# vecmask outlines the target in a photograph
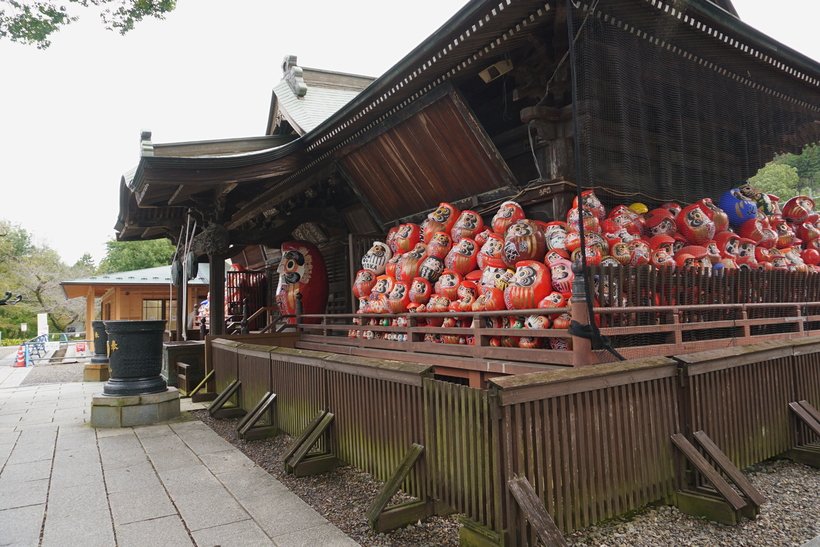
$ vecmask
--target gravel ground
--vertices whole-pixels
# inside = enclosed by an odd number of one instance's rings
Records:
[[[22,382],[22,385],[56,383],[83,382],[83,370],[86,363],[77,362],[66,364],[38,364],[33,366]]]
[[[653,547],[661,545],[692,546],[798,546],[820,535],[820,471],[786,460],[773,460],[754,466],[747,474],[752,482],[770,501],[761,507],[761,512],[755,520],[745,520],[736,526],[723,525],[685,515],[673,507],[663,506],[648,509],[629,519],[617,519],[572,534],[567,539],[572,546],[640,546]]]
[[[349,466],[340,467],[332,472],[310,477],[296,478],[284,472],[283,457],[291,442],[290,436],[283,434],[274,438],[247,442],[238,439],[235,429],[239,419],[212,419],[206,411],[193,411],[196,416],[224,438],[234,444],[252,460],[262,467],[349,536],[364,546],[457,546],[459,523],[456,514],[448,517],[433,517],[407,527],[384,534],[377,534],[370,529],[365,513],[373,499],[378,495],[383,483],[375,479],[369,474]],[[390,502],[397,503],[398,498]]]
[[[614,520],[572,533],[567,538],[569,545],[590,547],[637,546],[654,547],[663,545],[712,547],[783,546],[799,546],[820,535],[820,471],[785,460],[773,460],[754,467],[747,473],[751,481],[769,500],[755,520],[744,520],[739,526],[727,526],[688,516],[673,507],[663,506],[648,508],[628,518]],[[238,440],[235,431],[237,420],[215,420],[205,411],[196,411],[196,416],[241,450],[351,537],[366,546],[458,545],[458,524],[457,516],[445,518],[435,517],[407,528],[386,534],[376,534],[370,530],[365,515],[367,508],[383,484],[368,474],[348,466],[323,475],[298,479],[284,473],[282,458],[291,441],[289,436],[281,435],[274,439],[246,442]]]

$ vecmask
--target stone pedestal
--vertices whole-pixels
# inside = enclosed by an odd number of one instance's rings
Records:
[[[153,424],[171,420],[180,417],[180,404],[179,393],[176,388],[170,387],[165,392],[137,395],[119,396],[97,395],[92,398],[91,419],[91,427],[106,428],[127,427]]]
[[[83,373],[83,382],[106,382],[110,377],[109,362],[107,352],[108,338],[103,321],[92,321],[94,355],[91,359],[91,364],[85,366]]]
[[[83,372],[83,382],[106,382],[110,377],[108,364],[95,364],[91,364],[85,365]]]

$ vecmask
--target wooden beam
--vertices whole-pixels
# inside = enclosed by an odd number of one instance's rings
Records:
[[[766,497],[761,494],[747,478],[729,459],[726,455],[708,436],[704,431],[696,431],[693,435],[695,439],[721,469],[732,481],[744,495],[756,505],[759,506],[767,501]]]
[[[515,477],[507,481],[508,487],[524,516],[535,531],[543,544],[549,546],[567,546],[566,541],[550,515],[526,477]]]
[[[680,451],[707,480],[713,485],[720,495],[735,511],[740,511],[748,504],[708,462],[686,438],[681,433],[676,433],[671,436],[672,442]]]
[[[424,451],[424,447],[416,443],[412,443],[405,454],[397,469],[391,474],[390,478],[384,485],[378,496],[373,501],[367,512],[367,517],[371,527],[376,528],[380,516],[407,476],[421,456]]]

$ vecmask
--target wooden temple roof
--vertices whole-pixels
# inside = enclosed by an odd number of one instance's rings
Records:
[[[527,0],[475,0],[468,3],[444,25],[376,81],[359,80],[352,86],[370,84],[319,124],[315,118],[299,124],[296,102],[280,100],[286,96],[284,79],[276,88],[267,132],[274,132],[276,109],[284,110],[282,118],[296,126],[291,135],[194,143],[158,145],[145,138],[140,162],[132,181],[125,180],[118,224],[119,239],[145,239],[160,236],[159,223],[172,238],[179,229],[187,207],[218,202],[223,209],[222,224],[235,233],[279,213],[282,204],[333,173],[340,172],[374,219],[383,226],[436,205],[437,201],[465,199],[483,193],[509,196],[528,181],[517,179],[457,89],[457,84],[518,49],[532,45],[535,32],[554,26],[564,3]],[[820,103],[820,64],[779,43],[737,19],[731,1],[690,0],[682,13],[677,2],[661,0],[601,0],[599,9],[611,15],[655,29],[664,23],[661,17],[673,17],[688,24],[677,38],[707,63],[720,58],[719,70],[742,73],[752,64],[760,70],[762,80],[752,85],[769,86],[772,92],[797,101]],[[814,137],[810,127],[808,135],[795,135],[794,146]]]

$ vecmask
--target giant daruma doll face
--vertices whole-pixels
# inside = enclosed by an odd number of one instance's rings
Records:
[[[430,283],[427,279],[421,277],[415,277],[410,288],[410,301],[417,304],[427,304],[432,293],[432,287]]]
[[[457,290],[462,280],[462,276],[450,269],[446,269],[435,283],[434,289],[435,293],[443,296],[449,300],[453,300],[457,298]]]
[[[302,310],[304,314],[315,314],[324,313],[327,302],[328,289],[327,274],[323,258],[316,246],[311,243],[302,241],[289,241],[281,244],[282,259],[277,269],[279,280],[276,292],[276,301],[282,314],[289,315],[294,315],[296,311],[297,294],[301,294]],[[295,323],[295,318],[291,318],[288,322]]]
[[[505,302],[508,309],[528,309],[535,308],[540,301],[551,291],[551,278],[548,268],[540,262],[527,260],[516,263],[516,271],[510,284],[505,290]]]

